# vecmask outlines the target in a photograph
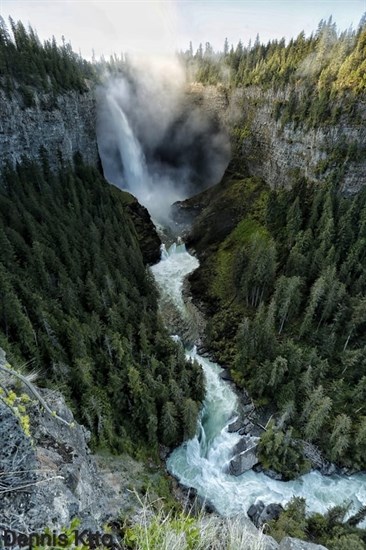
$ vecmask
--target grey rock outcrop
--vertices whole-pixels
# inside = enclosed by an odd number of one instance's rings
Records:
[[[280,504],[274,503],[267,505],[264,504],[261,500],[249,507],[247,514],[256,527],[261,528],[262,526],[270,521],[278,518],[284,509]]]
[[[340,172],[340,189],[345,195],[356,194],[366,183],[366,158],[364,144],[366,140],[366,110],[362,102],[357,106],[360,123],[352,123],[345,114],[334,124],[323,125],[313,128],[307,128],[289,123],[282,127],[280,120],[276,121],[274,114],[276,102],[285,101],[289,98],[289,89],[275,91],[270,89],[266,91],[258,87],[250,87],[236,90],[230,97],[223,87],[193,85],[190,93],[200,96],[202,107],[216,112],[223,123],[229,128],[236,122],[245,130],[241,148],[243,161],[250,175],[262,177],[271,187],[291,187],[297,173],[307,177],[310,181],[319,182],[324,181],[332,169],[332,156],[337,149],[343,148],[345,152],[337,162],[337,168]],[[351,159],[346,152],[348,146],[359,148],[363,153],[359,158]]]
[[[239,417],[229,424],[228,428],[228,432],[231,433],[238,432],[243,426],[243,420]]]
[[[24,533],[35,531],[43,532],[44,528],[57,529],[68,526],[74,517],[80,518],[83,528],[96,529],[101,527],[105,521],[118,515],[121,505],[99,471],[87,445],[90,435],[84,427],[74,422],[73,414],[67,406],[63,397],[59,392],[37,389],[51,410],[70,424],[69,426],[61,422],[47,412],[41,410],[38,402],[32,401],[26,405],[26,412],[30,421],[30,436],[26,434],[13,407],[0,400],[0,529],[10,529]],[[1,383],[7,392],[13,387],[14,381],[6,375],[1,375]],[[5,365],[5,355],[2,351],[0,355],[0,365]],[[29,393],[30,398],[34,399],[33,394]]]
[[[263,532],[258,530],[248,518],[242,517],[241,520],[241,525],[248,535],[248,539],[252,538],[253,542],[253,548],[261,548],[261,550],[278,550],[279,546],[273,537],[263,534]]]
[[[18,511],[19,516],[28,512],[30,504],[30,491],[23,488],[35,483],[37,479],[36,472],[37,463],[35,450],[32,445],[30,438],[28,438],[20,427],[18,419],[7,405],[0,401],[0,437],[1,441],[0,454],[0,524],[4,523],[9,526],[12,526],[14,521],[14,512]]]
[[[58,168],[58,157],[60,152],[64,161],[72,160],[74,153],[79,151],[88,165],[97,166],[99,157],[98,153],[95,127],[96,115],[96,104],[93,91],[82,93],[72,92],[60,94],[54,99],[51,94],[34,94],[34,106],[26,108],[21,95],[16,92],[11,99],[7,98],[4,92],[0,90],[0,166],[7,162],[14,165],[25,156],[31,159],[38,159],[40,155],[40,148],[44,147],[49,154],[49,161],[52,168]]]
[[[306,542],[299,539],[291,538],[286,536],[281,542],[279,546],[279,550],[327,550],[327,548],[321,545]]]
[[[279,545],[273,537],[266,535],[264,535],[263,538],[264,539],[263,542],[264,550],[277,550],[279,549]]]
[[[240,406],[239,416],[228,425],[228,433],[237,432],[241,437],[233,449],[233,457],[229,464],[228,471],[231,475],[238,476],[258,465],[259,461],[257,454],[259,438],[253,422],[255,422],[254,417],[256,412],[254,403],[245,389],[243,395],[243,401]]]

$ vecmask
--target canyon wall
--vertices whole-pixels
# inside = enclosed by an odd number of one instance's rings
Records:
[[[366,183],[366,106],[360,103],[357,107],[358,114],[357,122],[352,122],[345,112],[336,124],[325,124],[309,128],[302,124],[296,125],[292,122],[282,125],[281,121],[274,118],[275,103],[288,100],[289,90],[280,91],[264,90],[254,87],[237,90],[230,94],[222,87],[193,84],[190,92],[195,101],[201,103],[204,108],[216,113],[229,130],[236,126],[240,129],[240,151],[243,162],[250,175],[262,177],[272,187],[291,187],[294,178],[300,174],[306,176],[309,181],[322,182],[336,170],[340,189],[346,195],[357,193]]]
[[[337,169],[340,188],[345,194],[356,194],[366,182],[366,106],[360,104],[358,108],[359,116],[357,124],[351,122],[346,114],[342,115],[339,122],[310,128],[290,122],[284,125],[274,117],[275,103],[288,100],[288,90],[264,90],[254,87],[228,92],[223,86],[206,86],[196,83],[190,86],[188,97],[192,102],[218,118],[230,131],[236,126],[241,129],[240,143],[242,160],[250,175],[260,176],[272,187],[291,187],[294,178],[300,174],[315,182],[321,182]],[[94,90],[84,93],[70,92],[54,97],[50,94],[35,94],[32,107],[26,107],[20,94],[15,94],[12,99],[7,98],[4,91],[0,91],[0,165],[9,162],[14,165],[24,156],[39,158],[41,146],[48,151],[52,168],[58,166],[60,155],[64,161],[71,160],[75,152],[80,151],[86,163],[96,166],[99,160],[95,126],[96,118],[96,103]],[[347,151],[349,147],[358,153],[350,156]]]
[[[32,105],[27,108],[21,95],[15,92],[10,100],[4,91],[0,89],[0,166],[9,161],[13,165],[20,161],[23,156],[33,159],[39,158],[42,146],[49,154],[50,165],[54,168],[58,166],[61,153],[63,161],[69,161],[77,151],[81,152],[85,162],[96,167],[98,163],[98,153],[95,128],[96,112],[96,103],[93,90],[85,93],[72,92],[56,95],[34,92]]]

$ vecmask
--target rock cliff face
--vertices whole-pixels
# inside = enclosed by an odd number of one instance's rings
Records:
[[[80,151],[86,163],[95,166],[98,162],[98,154],[95,127],[96,113],[96,105],[93,91],[81,94],[76,92],[61,94],[54,98],[49,94],[34,94],[34,106],[26,107],[21,96],[15,93],[12,99],[8,99],[3,91],[0,91],[0,166],[7,162],[14,165],[24,156],[34,159],[39,158],[40,148],[44,147],[49,154],[51,167],[57,167],[60,153],[63,160],[71,160],[75,152]]]
[[[274,110],[276,103],[288,99],[289,92],[285,90],[276,92],[272,90],[264,91],[255,87],[238,90],[229,98],[224,88],[211,86],[193,85],[190,93],[196,97],[195,101],[200,101],[203,107],[216,112],[221,119],[229,128],[237,124],[243,129],[241,141],[241,152],[243,161],[250,175],[262,177],[271,187],[291,187],[294,177],[298,173],[307,177],[310,181],[321,182],[336,168],[338,172],[340,189],[346,195],[357,193],[366,183],[366,106],[358,104],[358,123],[351,123],[346,114],[342,115],[340,121],[333,125],[323,125],[316,128],[307,128],[289,123],[282,127],[281,121],[275,119]],[[353,156],[349,151],[353,148]]]
[[[269,91],[264,94],[257,89],[248,89],[243,94],[243,117],[248,130],[248,137],[243,140],[242,151],[251,175],[261,176],[271,187],[290,187],[297,170],[308,179],[315,182],[322,181],[336,168],[339,172],[340,190],[347,195],[357,193],[366,183],[366,152],[364,144],[366,140],[366,125],[350,123],[345,114],[339,123],[332,125],[326,125],[308,129],[303,126],[296,127],[292,122],[282,128],[280,120],[276,122],[273,114],[275,102],[287,99],[287,93]],[[351,158],[348,149],[352,147],[360,151],[360,158],[356,160]],[[358,110],[362,119],[366,119],[366,108]]]
[[[288,91],[263,91],[258,88],[246,88],[229,95],[223,87],[207,86],[192,84],[188,96],[193,103],[212,115],[216,115],[229,129],[238,122],[244,130],[241,142],[242,157],[250,175],[260,176],[272,187],[290,187],[297,170],[311,181],[322,181],[331,171],[334,165],[334,153],[342,148],[343,152],[337,162],[340,172],[340,188],[346,194],[355,194],[366,184],[366,123],[366,106],[359,105],[359,124],[349,124],[346,113],[337,124],[308,129],[290,123],[282,127],[281,122],[274,119],[275,102],[287,100]],[[0,166],[7,162],[14,164],[24,156],[38,159],[42,145],[50,154],[51,167],[57,167],[60,153],[64,160],[70,160],[75,152],[80,151],[86,163],[96,166],[99,161],[95,127],[96,117],[96,102],[93,90],[83,94],[75,92],[60,95],[55,98],[50,94],[35,94],[33,107],[26,107],[20,94],[8,99],[4,92],[0,90]],[[356,160],[347,154],[348,145],[360,151]]]
[[[0,530],[8,529],[27,534],[32,531],[44,532],[45,527],[60,529],[69,525],[73,518],[80,518],[83,528],[94,529],[100,528],[103,522],[117,515],[121,507],[121,499],[116,501],[112,487],[108,485],[99,471],[87,445],[90,435],[84,427],[74,422],[73,416],[62,395],[55,391],[37,389],[51,410],[68,422],[70,426],[64,424],[43,410],[32,394],[25,388],[16,388],[15,379],[1,373],[0,380],[2,388],[0,403]],[[24,415],[29,419],[29,434],[20,420],[19,413],[21,409],[16,400],[11,406],[6,395],[11,396],[13,390],[24,399],[27,394],[30,400],[26,402]],[[0,349],[0,366],[6,364],[4,352]]]
[[[161,253],[160,248],[161,244],[161,240],[158,234],[155,226],[152,221],[148,210],[138,202],[136,198],[126,192],[123,192],[126,198],[126,209],[129,214],[130,215],[135,227],[138,240],[145,264],[152,265],[160,261]]]

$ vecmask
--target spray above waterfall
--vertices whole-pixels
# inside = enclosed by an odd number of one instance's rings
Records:
[[[166,224],[169,220],[169,206],[174,203],[217,183],[221,178],[231,156],[228,136],[214,115],[197,104],[189,93],[184,72],[177,60],[171,58],[162,60],[129,61],[124,64],[123,76],[110,78],[104,86],[99,89],[97,130],[99,150],[105,176],[108,181],[132,193],[148,208],[155,219]]]

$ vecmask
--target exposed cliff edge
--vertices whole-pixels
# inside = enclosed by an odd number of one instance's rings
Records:
[[[9,537],[34,533],[41,536],[47,530],[58,534],[66,532],[72,527],[82,533],[85,529],[91,533],[111,533],[115,541],[121,537],[120,524],[125,515],[132,524],[139,521],[143,496],[148,485],[152,501],[160,497],[156,492],[166,479],[159,466],[138,461],[126,454],[114,455],[104,452],[93,454],[89,447],[90,433],[85,427],[77,423],[61,392],[37,387],[30,376],[26,377],[34,391],[38,393],[52,414],[44,408],[33,392],[15,377],[3,372],[1,367],[9,368],[4,350],[0,349],[0,545],[7,530]]]
[[[151,265],[157,263],[160,259],[161,253],[160,248],[161,244],[161,240],[153,223],[150,215],[147,209],[139,203],[137,199],[128,192],[120,191],[118,192],[123,194],[126,209],[134,224],[138,240],[144,261],[145,264]]]
[[[45,149],[48,154],[51,167],[55,168],[59,165],[60,154],[64,161],[71,161],[75,152],[80,152],[86,164],[97,166],[99,161],[95,129],[96,111],[96,104],[93,90],[83,93],[74,91],[57,95],[35,92],[32,106],[27,107],[21,94],[15,91],[11,99],[0,89],[0,167],[7,162],[14,166],[18,162],[25,156],[33,160],[39,159],[41,148]]]
[[[309,181],[322,182],[328,175],[336,177],[340,190],[345,194],[356,194],[366,183],[366,152],[365,148],[366,136],[366,109],[364,104],[359,102],[356,107],[358,115],[351,120],[348,113],[343,113],[339,121],[333,124],[325,124],[309,128],[302,124],[296,125],[292,122],[283,124],[275,114],[277,106],[289,100],[289,90],[264,90],[258,87],[239,88],[230,94],[224,87],[195,84],[191,88],[191,93],[196,102],[200,102],[203,108],[215,112],[229,129],[236,125],[241,131],[239,138],[240,153],[249,175],[262,177],[270,187],[283,187],[290,188],[298,174],[305,176]]]
[[[117,515],[121,507],[122,500],[116,502],[114,492],[103,477],[90,453],[88,446],[90,434],[84,427],[74,422],[74,417],[60,392],[37,389],[51,410],[71,425],[66,425],[44,411],[32,393],[25,387],[15,388],[15,379],[1,373],[0,428],[1,447],[0,452],[0,529],[9,529],[26,534],[32,531],[44,532],[45,527],[58,529],[69,526],[73,518],[78,518],[83,526],[92,529],[100,528],[103,522]],[[0,365],[6,365],[5,353],[0,349]]]

